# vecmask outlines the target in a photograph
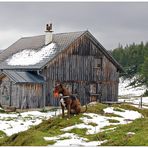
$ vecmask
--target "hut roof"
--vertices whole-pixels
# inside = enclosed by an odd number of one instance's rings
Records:
[[[123,69],[122,67],[109,53],[95,38],[89,31],[82,31],[78,32],[62,33],[57,34],[53,34],[53,43],[57,44],[53,54],[48,54],[50,55],[46,56],[41,60],[37,62],[29,64],[11,64],[8,62],[13,56],[14,55],[18,53],[22,53],[25,49],[26,53],[28,49],[31,52],[37,52],[41,50],[46,47],[45,44],[45,35],[44,35],[29,37],[22,38],[17,41],[9,47],[3,51],[0,55],[0,69],[11,70],[21,69],[26,70],[37,70],[42,68],[50,61],[63,51],[69,47],[73,42],[83,35],[87,35],[99,48],[110,61],[121,71],[123,71]]]
[[[10,70],[4,70],[0,75],[1,78],[3,75],[6,75],[12,80],[16,83],[44,83],[44,81],[43,77],[40,76],[35,73],[31,72],[16,71],[12,70],[14,71]]]

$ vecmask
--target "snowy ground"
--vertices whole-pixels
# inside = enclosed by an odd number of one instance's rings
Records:
[[[139,112],[131,110],[127,110],[120,108],[119,108],[108,107],[104,109],[104,113],[113,114],[118,115],[110,117],[105,115],[107,114],[101,115],[93,113],[84,113],[82,118],[81,116],[80,120],[83,122],[79,124],[75,124],[71,126],[61,129],[64,133],[61,135],[56,136],[52,137],[44,137],[45,140],[50,141],[55,141],[55,144],[52,146],[97,146],[107,141],[99,141],[99,139],[96,139],[96,141],[90,141],[86,138],[80,136],[76,134],[71,131],[73,129],[86,129],[86,135],[89,135],[99,133],[105,131],[109,132],[114,131],[117,127],[104,129],[104,127],[112,125],[127,124],[138,118],[143,118],[143,117]],[[31,111],[20,113],[10,113],[8,114],[4,113],[0,113],[0,130],[4,132],[9,136],[13,135],[12,134],[27,130],[28,129],[33,126],[36,125],[40,124],[43,120],[46,120],[56,115],[61,114],[61,109],[56,110],[58,111],[52,111],[44,113],[43,112],[35,111]],[[125,102],[132,103],[133,106],[139,107],[141,95],[146,89],[144,85],[140,88],[136,88],[136,89],[129,87],[125,87],[129,85],[130,81],[131,80],[125,80],[123,84],[120,78],[119,90],[119,94],[121,99],[118,100],[121,102]],[[145,108],[148,108],[148,97],[143,97],[143,104]],[[94,102],[92,103],[88,105],[93,105],[96,103]],[[130,132],[126,134],[135,134]],[[117,121],[115,122],[110,122],[112,121]]]
[[[126,102],[131,104],[136,107],[141,107],[141,97],[144,93],[146,90],[147,89],[145,85],[137,87],[136,88],[132,86],[129,86],[130,83],[134,81],[133,80],[136,78],[134,77],[131,79],[127,79],[123,80],[123,78],[120,78],[119,89],[119,102]],[[142,97],[142,106],[143,104],[142,108],[148,108],[148,97]]]
[[[87,129],[86,134],[87,135],[91,134],[95,134],[104,131],[110,131],[115,130],[116,127],[113,128],[103,129],[105,126],[113,125],[126,124],[130,123],[134,120],[138,118],[142,118],[143,117],[140,113],[136,112],[138,111],[126,110],[119,108],[116,111],[114,107],[109,107],[105,109],[104,110],[105,113],[114,114],[118,115],[118,117],[109,117],[96,114],[92,113],[84,113],[84,117],[83,117],[80,119],[84,122],[83,123],[74,125],[60,130],[65,132],[64,134],[53,137],[44,137],[45,140],[50,141],[50,140],[55,141],[55,144],[52,146],[97,146],[107,141],[102,141],[96,140],[98,141],[93,141],[89,142],[87,138],[84,138],[79,136],[74,133],[71,133],[71,130],[79,128],[80,129]],[[146,86],[142,86],[134,88],[134,87],[128,85],[136,78],[130,79],[132,80],[127,79],[123,81],[122,77],[120,80],[119,89],[119,95],[121,99],[118,100],[121,102],[127,102],[132,104],[133,106],[138,107],[139,107],[141,100],[141,96],[146,90]],[[142,100],[143,108],[148,108],[148,97],[142,97]],[[118,121],[114,123],[112,123],[110,122],[110,120]],[[97,126],[93,126],[89,123],[95,123],[96,125]],[[136,134],[130,132],[126,134]],[[67,138],[65,139],[63,141],[63,138]]]
[[[18,114],[20,113],[9,113],[11,114],[4,113],[0,113],[0,130],[6,133],[7,136],[11,136],[12,134],[27,130],[28,129],[32,126],[40,124],[43,120],[46,120],[56,115],[61,114],[61,110],[59,109],[55,112],[56,111],[52,111],[45,113],[44,113],[37,111],[31,111],[25,112]]]
[[[135,96],[141,96],[146,90],[146,86],[145,85],[137,87],[129,86],[130,83],[134,81],[135,77],[131,78],[133,79],[125,79],[125,80],[122,78],[119,79],[119,96],[125,96],[129,98]]]
[[[120,108],[118,108],[118,112],[115,108],[111,107],[108,107],[104,109],[104,113],[112,113],[117,115],[120,117],[110,117],[97,114],[93,113],[84,113],[82,118],[81,116],[80,121],[81,119],[83,123],[79,124],[74,124],[73,126],[69,126],[60,130],[64,132],[64,134],[53,137],[44,137],[44,139],[48,141],[51,140],[55,141],[55,144],[52,146],[97,146],[107,141],[99,141],[97,138],[96,141],[88,141],[88,139],[71,132],[72,129],[78,128],[84,130],[82,129],[87,129],[86,131],[86,135],[94,134],[105,131],[105,130],[110,131],[112,131],[116,129],[114,128],[102,129],[106,126],[112,125],[127,124],[138,118],[144,117],[141,114],[136,111],[129,110],[125,110]],[[6,133],[8,137],[12,135],[12,134],[27,130],[28,129],[33,126],[36,125],[40,124],[43,120],[46,120],[56,115],[61,114],[61,109],[56,110],[58,111],[52,111],[44,113],[39,111],[31,111],[20,113],[10,113],[8,114],[4,113],[0,113],[0,130]],[[119,121],[115,123],[110,122],[110,120],[114,120]]]
[[[102,141],[96,140],[98,141],[93,141],[89,142],[87,138],[84,138],[79,136],[74,133],[71,132],[72,129],[78,129],[76,128],[83,129],[87,129],[86,134],[86,135],[95,134],[106,130],[102,128],[106,127],[105,126],[113,125],[126,124],[130,123],[134,120],[138,118],[142,118],[143,116],[139,113],[137,111],[133,111],[129,110],[120,109],[120,111],[116,111],[113,107],[109,107],[105,109],[104,108],[104,113],[112,113],[120,116],[118,117],[109,117],[92,113],[83,113],[84,117],[80,118],[83,122],[84,123],[78,124],[71,126],[60,130],[65,132],[64,134],[53,137],[44,137],[45,140],[50,141],[55,141],[55,144],[52,146],[96,146],[100,145],[105,142],[107,141]],[[118,122],[114,123],[111,123],[110,120],[115,120]],[[108,128],[110,129],[106,129],[107,131],[116,129],[114,128]],[[91,125],[93,122],[95,125],[96,126]],[[67,138],[65,139],[63,141],[63,138]]]

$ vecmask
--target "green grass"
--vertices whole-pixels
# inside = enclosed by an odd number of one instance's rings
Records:
[[[109,119],[109,122],[112,123],[119,123],[120,121],[113,119]]]
[[[103,137],[102,141],[107,139],[109,141],[101,145],[108,146],[148,146],[148,113],[148,109],[139,109],[135,107],[131,106],[127,104],[121,104],[119,105],[115,104],[114,107],[119,107],[124,109],[137,111],[141,113],[144,117],[144,118],[137,119],[132,122],[132,123],[124,125],[118,125],[115,131],[111,132],[112,133],[104,132],[100,133],[99,132],[98,137]],[[128,136],[127,133],[129,132],[134,132],[135,134],[136,135]],[[106,128],[110,128],[110,126],[109,126]]]
[[[119,125],[108,125],[110,126],[106,126],[100,129],[106,130],[104,129],[107,129],[117,127]]]
[[[107,139],[108,141],[108,142],[103,144],[103,145],[108,146],[148,146],[148,125],[147,127],[148,122],[148,118],[140,118],[142,119],[138,119],[129,124],[123,125],[118,126],[115,131],[114,131],[111,133],[103,132],[102,131],[101,136],[103,135],[104,136],[104,140]],[[134,132],[135,134],[136,135],[128,136],[127,133],[129,132]]]
[[[98,124],[91,122],[89,123],[87,124],[89,125],[94,126],[98,126],[96,125]]]
[[[144,117],[148,117],[148,109],[140,109],[133,106],[129,105],[125,103],[119,105],[115,104],[114,103],[113,107],[118,107],[128,110],[132,110],[137,111],[143,115]]]
[[[73,133],[74,133],[82,137],[84,137],[86,134],[87,129],[83,128],[84,129],[75,128],[73,129],[68,132]]]
[[[108,105],[99,103],[96,103],[98,104],[88,106],[88,108],[87,112],[90,113],[88,112],[93,113],[94,113],[103,115],[104,113],[103,108],[104,110],[107,106],[108,108]]]
[[[6,111],[2,109],[0,109],[0,113],[6,113]]]
[[[111,117],[122,117],[122,116],[112,113],[105,113],[104,116]]]
[[[45,146],[50,144],[54,144],[54,141],[45,141],[43,137],[51,137],[63,134],[64,132],[63,133],[60,129],[71,126],[77,124],[81,123],[83,122],[79,119],[82,117],[85,117],[81,114],[80,114],[76,116],[72,116],[68,121],[66,116],[63,120],[60,115],[58,116],[44,121],[40,124],[36,126],[31,127],[29,130],[16,134],[12,135],[12,136],[0,139],[0,146]],[[103,109],[107,107],[108,106],[98,103],[95,107],[93,106],[88,106],[88,108],[87,112],[98,113],[103,113]],[[86,135],[86,129],[74,129],[70,132],[78,133],[76,134],[82,135]]]
[[[116,107],[112,110],[120,112],[126,112],[124,110],[118,107]]]
[[[3,121],[12,121],[16,119],[16,117],[5,117],[1,119],[0,120]]]
[[[0,138],[6,137],[6,134],[2,131],[0,131]]]
[[[81,129],[77,128],[73,129],[69,132],[77,134],[81,137],[87,138],[89,142],[90,141],[97,141],[108,140],[107,142],[102,145],[109,146],[129,146],[134,145],[142,146],[146,145],[148,146],[148,111],[147,109],[142,109],[142,110],[126,104],[116,104],[112,105],[112,106],[118,109],[118,108],[138,111],[143,114],[144,118],[138,119],[129,124],[123,125],[112,125],[104,127],[103,129],[108,129],[114,127],[116,127],[116,129],[111,131],[112,132],[106,131],[99,133],[90,135],[86,135],[86,129]],[[89,117],[89,116],[81,114],[80,115],[74,116],[72,116],[68,121],[66,117],[63,119],[59,116],[44,121],[40,124],[36,126],[31,127],[29,130],[7,137],[6,135],[2,136],[5,138],[0,138],[0,146],[43,146],[52,145],[56,142],[53,140],[49,141],[45,141],[43,137],[53,137],[59,135],[64,134],[64,131],[61,131],[61,129],[77,124],[81,123],[83,122],[79,119],[82,117]],[[95,113],[108,116],[117,116],[114,114],[104,114],[103,109],[109,106],[103,104],[97,103],[97,104],[92,106],[88,106],[88,108],[87,112],[90,113]],[[129,132],[133,132],[136,134],[128,137],[127,133]],[[113,123],[117,122],[118,121],[112,120],[109,121]],[[97,125],[94,123],[90,123],[90,125],[95,126]],[[4,134],[3,131],[2,134]]]
[[[82,114],[79,114],[81,115],[71,117],[68,121],[67,118],[63,119],[60,118],[62,117],[58,117],[54,118],[44,121],[40,124],[36,126],[34,126],[28,130],[20,133],[19,134],[15,134],[9,137],[8,137],[1,139],[0,140],[0,146],[45,146],[52,142],[50,141],[46,141],[42,138],[46,136],[49,137],[51,137],[59,135],[65,133],[60,130],[61,129],[70,126],[72,126],[74,124],[78,124],[82,122],[80,119],[82,116]]]

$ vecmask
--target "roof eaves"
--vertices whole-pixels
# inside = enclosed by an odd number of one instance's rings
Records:
[[[17,83],[17,81],[9,72],[4,70],[1,74],[5,74],[7,76],[13,81],[16,83]]]

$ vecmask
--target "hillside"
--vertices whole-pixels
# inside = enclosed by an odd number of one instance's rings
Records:
[[[143,84],[148,85],[148,43],[145,43],[145,45],[142,41],[141,43],[136,45],[135,43],[131,44],[132,45],[127,45],[124,47],[123,48],[120,44],[118,48],[111,51],[111,53],[116,60],[124,67],[126,73],[121,75],[125,77],[123,78],[131,78],[135,76],[136,75],[138,75],[137,79],[134,80],[140,84],[138,85]],[[134,84],[135,83],[131,84],[134,85]]]
[[[12,113],[6,113],[1,108],[0,119],[1,126],[0,129],[0,145],[3,146],[97,146],[101,145],[110,146],[131,146],[129,145],[137,146],[141,146],[148,145],[148,126],[144,126],[148,124],[148,97],[143,97],[143,104],[142,109],[139,103],[141,94],[146,90],[145,86],[134,88],[128,85],[134,80],[132,79],[128,79],[124,80],[120,77],[119,90],[119,102],[122,102],[122,104],[115,104],[111,105],[103,104],[95,102],[88,104],[88,109],[86,113],[74,116],[69,119],[66,118],[62,119],[61,116],[61,109],[57,108],[48,108],[45,110],[16,112]]]
[[[147,72],[146,74],[147,66],[147,50],[148,44],[141,43],[140,45],[130,45],[125,48],[121,47],[112,51],[113,56],[122,64],[126,71],[126,74],[122,74],[120,78],[119,87],[119,104],[113,104],[111,105],[94,102],[88,104],[88,109],[86,113],[81,114],[73,116],[69,119],[65,118],[61,118],[61,108],[50,108],[37,110],[25,111],[18,110],[17,112],[9,113],[5,112],[1,107],[0,110],[0,146],[64,146],[105,146],[148,146],[148,126],[146,126],[148,123],[148,97],[146,97],[147,87]],[[141,95],[142,97],[142,104],[141,101]],[[127,61],[125,60],[127,57]]]
[[[70,119],[65,118],[63,119],[59,116],[51,116],[49,119],[43,120],[43,122],[36,126],[30,126],[29,130],[18,133],[12,128],[17,134],[10,135],[1,131],[0,136],[1,134],[0,145],[3,146],[48,146],[46,145],[53,146],[88,146],[111,145],[125,145],[123,146],[132,145],[148,145],[148,130],[147,126],[140,126],[148,124],[148,109],[144,109],[142,110],[131,106],[126,104],[109,106],[97,103],[92,103],[88,105],[88,110],[86,113],[71,117]],[[9,120],[5,117],[5,124],[7,121],[8,125],[10,120]],[[17,122],[18,119],[11,119],[11,123],[13,121]],[[2,120],[1,118],[1,126],[3,124]],[[24,125],[26,124],[26,121],[23,121]],[[38,118],[41,116],[39,113]],[[49,114],[50,111],[46,112]],[[23,119],[29,120],[28,118]]]

